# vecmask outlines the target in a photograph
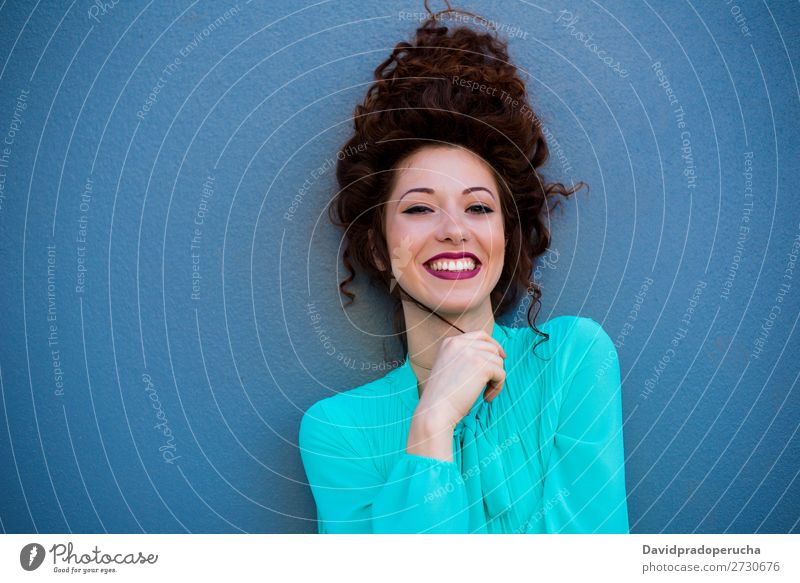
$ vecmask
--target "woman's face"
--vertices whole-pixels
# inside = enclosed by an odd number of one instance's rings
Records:
[[[385,236],[393,275],[403,288],[420,302],[442,314],[459,315],[469,311],[490,308],[490,294],[501,276],[505,250],[504,224],[499,190],[489,167],[476,155],[466,149],[436,146],[419,149],[401,164],[395,185],[386,204]]]

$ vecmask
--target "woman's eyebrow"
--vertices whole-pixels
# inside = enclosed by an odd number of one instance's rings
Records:
[[[427,194],[434,194],[435,190],[431,188],[423,187],[416,187],[418,188],[413,188],[405,192],[400,198],[398,202],[406,195],[412,192],[419,192]],[[462,195],[465,195],[475,191],[480,191],[480,190],[488,192],[494,200],[494,193],[489,189],[485,187],[481,186],[473,186],[465,189],[462,193]]]

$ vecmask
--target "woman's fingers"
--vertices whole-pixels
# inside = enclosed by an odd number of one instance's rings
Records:
[[[490,387],[484,392],[484,399],[486,402],[490,402],[499,395],[503,388],[505,382],[500,382],[502,383],[494,384],[490,383]]]
[[[506,376],[503,359],[497,355],[494,355],[491,360],[495,366],[492,376],[487,384],[487,387],[484,393],[484,397],[487,402],[491,402],[502,390],[505,384]]]
[[[506,353],[503,347],[498,342],[493,339],[474,338],[466,341],[468,347],[485,350],[495,354],[499,354],[502,358],[506,358]]]
[[[452,338],[457,338],[470,344],[478,342],[486,342],[493,346],[495,350],[499,350],[503,357],[507,357],[505,351],[501,344],[490,335],[483,331],[477,331],[463,334]]]

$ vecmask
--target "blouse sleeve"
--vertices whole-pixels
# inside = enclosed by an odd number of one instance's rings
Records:
[[[625,483],[620,372],[617,351],[610,337],[596,321],[581,317],[571,329],[572,338],[567,338],[562,348],[564,352],[562,398],[552,452],[545,475],[543,509],[547,533],[629,533]]]
[[[318,533],[468,533],[468,505],[466,487],[455,463],[403,452],[391,468],[388,477],[382,475],[372,457],[364,453],[369,450],[359,428],[342,426],[332,423],[323,406],[324,399],[308,409],[301,420],[299,438],[301,457],[317,509]]]

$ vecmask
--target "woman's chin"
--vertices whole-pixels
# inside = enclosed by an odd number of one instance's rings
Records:
[[[460,315],[475,309],[483,303],[483,298],[477,298],[474,294],[463,298],[455,297],[451,294],[446,297],[435,296],[431,295],[430,300],[426,305],[430,306],[438,313],[443,316],[447,315],[456,316]]]
[[[441,280],[442,286],[437,282],[433,285],[428,284],[422,285],[418,282],[405,288],[409,293],[431,309],[443,316],[457,316],[479,308],[488,298],[490,291],[484,291],[481,285],[467,285],[462,281],[449,281]]]

